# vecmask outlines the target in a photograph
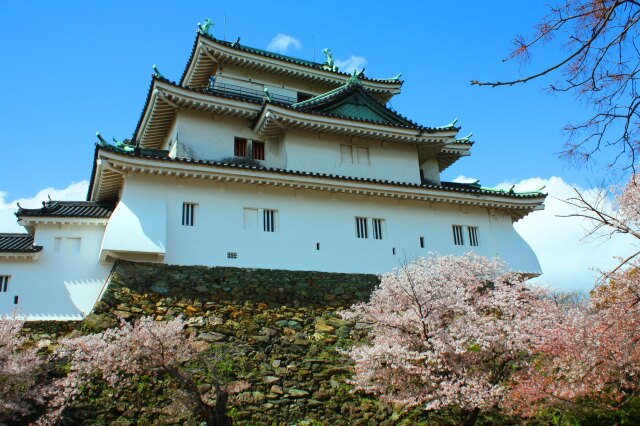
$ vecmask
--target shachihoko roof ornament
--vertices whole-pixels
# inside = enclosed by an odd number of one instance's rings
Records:
[[[154,64],[153,63],[152,68],[154,71],[154,77],[159,78],[164,78],[164,77],[159,71],[156,65]]]
[[[471,131],[469,134],[461,138],[456,139],[456,142],[462,142],[460,143],[468,142],[473,135],[473,134]]]
[[[236,41],[230,46],[234,47],[238,47],[240,45],[241,37],[237,37]]]
[[[115,145],[110,145],[101,135],[97,130],[96,135],[99,140],[100,145],[105,147],[112,146],[119,150],[123,152],[132,152],[135,150],[136,146],[130,142],[127,138],[122,142],[114,138],[113,139]]]
[[[346,83],[347,85],[356,84],[360,85],[361,83],[360,79],[364,72],[364,68],[361,73],[356,70],[358,69],[354,69],[351,76],[348,78]]]
[[[213,23],[209,18],[205,18],[204,22],[202,25],[199,21],[196,27],[198,27],[196,31],[201,34],[204,34],[209,35],[209,32],[211,28],[214,24]]]
[[[455,117],[451,122],[446,125],[441,127],[442,129],[453,128],[454,128],[456,124],[458,121],[458,117]]]
[[[339,71],[339,67],[336,66],[335,63],[331,50],[329,48],[325,48],[321,51],[325,56],[325,61],[323,64],[323,68],[330,71],[337,72]]]

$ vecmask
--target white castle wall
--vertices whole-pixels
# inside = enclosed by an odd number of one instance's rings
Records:
[[[208,160],[219,160],[234,156],[234,137],[266,141],[265,166],[292,170],[415,183],[420,183],[420,169],[416,147],[410,145],[366,139],[292,130],[288,131],[282,139],[266,139],[257,135],[248,128],[246,120],[236,119],[198,112],[180,111],[167,140],[166,149],[171,148],[171,141],[179,140],[176,156]],[[341,154],[341,146],[353,146],[353,162],[343,161]],[[357,148],[366,148],[368,152],[368,162],[358,161]]]
[[[384,273],[415,257],[430,254],[461,254],[471,251],[490,257],[499,256],[514,270],[529,273],[542,273],[535,254],[513,228],[510,217],[500,212],[486,209],[413,201],[241,184],[205,182],[186,179],[128,176],[121,200],[105,230],[104,225],[38,225],[34,243],[45,247],[36,261],[0,260],[0,275],[11,275],[8,292],[0,294],[0,312],[8,314],[15,308],[13,297],[18,294],[20,312],[32,319],[78,319],[89,312],[98,297],[112,266],[112,262],[99,262],[100,250],[131,260],[162,260],[144,255],[164,253],[164,263],[175,264],[361,273]],[[260,221],[254,230],[245,229],[245,208],[276,210],[276,232],[264,232]],[[356,239],[355,216],[384,219],[382,240],[375,239],[369,222],[369,239]],[[478,227],[480,246],[454,246],[452,224]],[[182,226],[182,202],[197,203],[195,226]],[[238,253],[236,259],[227,258],[228,252]],[[424,237],[425,247],[420,248],[420,237]]]
[[[166,188],[166,252],[164,260],[168,264],[233,266],[240,267],[363,273],[379,273],[389,271],[404,261],[433,252],[441,254],[460,254],[470,251],[489,257],[500,256],[513,270],[530,273],[542,273],[535,254],[514,229],[508,216],[482,208],[467,208],[422,202],[327,193],[314,191],[225,183],[202,182],[171,178],[160,184],[157,177],[128,177],[122,201],[125,205],[133,197],[142,205],[153,189]],[[277,209],[276,232],[264,232],[259,224],[258,230],[244,230],[244,208]],[[369,239],[357,239],[355,233],[355,216],[384,219],[384,239],[373,239],[371,230]],[[479,247],[453,245],[452,224],[479,227]],[[183,202],[197,203],[195,227],[181,225]],[[159,207],[156,202],[152,208],[137,210],[139,223],[153,221]],[[129,227],[108,228],[107,232],[117,232],[123,240],[130,234]],[[227,259],[227,252],[237,253],[237,259]],[[419,239],[422,235],[426,247],[420,248]],[[321,250],[315,249],[318,242]]]
[[[287,169],[291,170],[333,174],[345,176],[415,183],[420,183],[420,177],[417,151],[415,146],[390,142],[384,142],[352,137],[343,137],[334,135],[292,130],[287,132],[284,141],[284,147],[287,159]],[[341,146],[351,146],[353,150],[352,155],[353,161],[343,161],[341,154]],[[358,159],[357,148],[365,148],[368,152],[368,161],[363,162]]]
[[[10,314],[17,308],[19,314],[37,320],[79,319],[89,313],[97,299],[113,264],[98,262],[98,255],[104,231],[104,225],[39,225],[35,234],[35,244],[44,247],[37,260],[9,261],[0,259],[0,275],[10,275],[8,291],[0,294],[0,314]],[[19,305],[14,305],[14,295],[19,297]]]

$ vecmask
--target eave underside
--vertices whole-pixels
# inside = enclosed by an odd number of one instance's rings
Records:
[[[180,84],[186,87],[197,89],[205,88],[208,84],[209,78],[218,64],[230,64],[239,66],[243,68],[265,72],[276,75],[292,77],[303,80],[320,82],[338,87],[343,84],[348,75],[344,73],[336,73],[316,67],[307,66],[293,62],[287,62],[274,58],[231,47],[206,37],[199,36],[192,57]],[[394,82],[374,79],[363,79],[363,84],[381,100],[385,103],[395,95],[400,93],[401,81]]]
[[[99,200],[103,197],[110,199],[117,197],[120,188],[113,187],[110,191],[99,189],[102,178],[101,171],[107,169],[119,174],[122,184],[127,175],[142,175],[192,179],[204,181],[212,181],[261,185],[364,195],[439,202],[451,204],[480,206],[508,210],[515,221],[534,210],[539,209],[545,196],[527,197],[512,197],[496,194],[476,194],[471,191],[461,191],[425,185],[409,184],[354,178],[281,170],[267,169],[184,159],[164,159],[141,157],[130,154],[122,154],[104,151],[99,160],[107,167],[98,168],[92,199]]]

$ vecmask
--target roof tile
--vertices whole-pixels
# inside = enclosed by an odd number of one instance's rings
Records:
[[[0,233],[0,253],[34,253],[42,250],[42,246],[38,246],[34,245],[34,239],[30,234],[6,233]]]
[[[115,207],[115,202],[74,201],[49,201],[43,203],[43,207],[35,209],[28,209],[20,207],[16,214],[19,218],[26,217],[64,217],[87,218],[109,218]]]

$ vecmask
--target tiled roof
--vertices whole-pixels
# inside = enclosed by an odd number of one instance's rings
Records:
[[[298,111],[366,122],[382,124],[428,131],[439,130],[458,130],[454,126],[449,129],[442,128],[422,126],[405,117],[388,107],[373,96],[360,84],[351,78],[344,85],[325,93],[304,101],[290,105],[289,108]],[[359,95],[362,102],[368,106],[364,107],[350,105],[341,109],[340,113],[336,113],[328,110],[332,106]],[[375,117],[385,117],[382,120]]]
[[[35,246],[33,238],[30,234],[4,233],[0,233],[0,253],[34,253],[42,250],[42,246]]]
[[[316,69],[327,71],[323,66],[325,64],[285,55],[235,43],[220,40],[208,34],[199,33],[198,37],[201,36],[221,45],[238,50],[274,59],[305,66]],[[392,78],[384,79],[377,79],[365,77],[362,79],[367,81],[401,85],[404,81]],[[348,73],[337,71],[328,71],[348,78]],[[198,39],[197,37],[196,39],[190,60],[191,61]],[[184,80],[187,70],[185,69],[181,80]]]
[[[267,104],[272,104],[295,111],[317,115],[351,120],[361,122],[376,124],[382,124],[395,127],[413,129],[430,133],[446,130],[459,130],[459,128],[453,126],[437,127],[431,127],[420,125],[392,110],[376,99],[363,88],[359,89],[374,102],[395,118],[394,122],[386,121],[373,120],[363,117],[347,117],[329,113],[315,108],[326,105],[336,98],[351,93],[352,87],[358,85],[350,85],[346,84],[336,89],[303,102],[290,105],[273,101],[267,102],[239,94],[231,94],[209,89],[196,89],[183,87],[172,81],[165,78],[153,75],[152,77],[145,104],[142,110],[132,137],[132,142],[137,143],[136,136],[142,124],[145,113],[150,103],[154,88],[154,83],[156,80],[173,86],[180,89],[192,92],[206,94],[211,96],[237,100],[253,104],[263,104],[263,109]],[[258,119],[263,110],[257,113],[255,118]]]
[[[322,173],[297,171],[278,168],[264,167],[235,163],[224,162],[183,158],[178,157],[174,158],[169,158],[166,151],[146,149],[144,154],[138,150],[131,152],[124,152],[113,146],[103,146],[97,145],[96,150],[102,149],[126,155],[142,158],[146,158],[174,162],[220,167],[252,170],[277,174],[283,174],[349,181],[360,182],[402,187],[409,187],[450,192],[460,192],[473,194],[495,196],[520,199],[527,198],[537,198],[546,197],[546,194],[539,192],[522,193],[486,188],[478,188],[477,185],[451,182],[443,182],[439,185],[427,183],[419,184],[415,183],[366,178],[354,177]],[[94,178],[92,175],[92,183]]]
[[[115,202],[74,201],[49,201],[43,203],[43,207],[35,209],[26,209],[20,207],[16,214],[19,218],[26,217],[63,217],[86,218],[109,218],[115,207]]]

